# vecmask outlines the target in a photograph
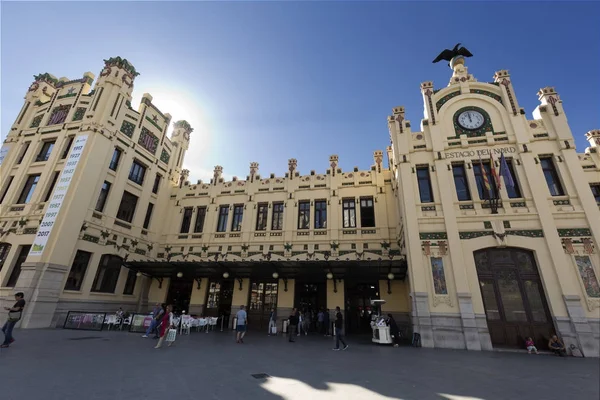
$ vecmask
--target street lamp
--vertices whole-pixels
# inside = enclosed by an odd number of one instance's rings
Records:
[[[277,272],[273,272],[272,276],[273,278],[274,279],[278,279],[279,275]]]
[[[326,275],[327,279],[331,280],[332,278],[333,280],[333,274],[330,272],[329,271]]]
[[[389,274],[388,272],[387,278],[388,276],[388,280],[394,280],[395,276],[391,271]]]
[[[229,278],[229,274],[228,272],[224,272],[222,276],[223,276],[224,280],[225,279]]]
[[[183,277],[183,273],[182,272],[178,272],[177,275],[178,278],[182,278]]]
[[[138,271],[136,274],[136,277],[141,277],[142,275],[142,273]]]

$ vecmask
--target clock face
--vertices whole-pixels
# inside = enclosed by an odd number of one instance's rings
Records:
[[[465,129],[472,130],[479,129],[484,124],[485,120],[484,116],[480,112],[472,110],[468,110],[463,112],[458,116],[457,121],[459,125]]]

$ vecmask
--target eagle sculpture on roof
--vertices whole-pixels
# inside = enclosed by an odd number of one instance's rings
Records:
[[[455,56],[471,57],[474,55],[464,47],[459,47],[461,43],[458,43],[452,50],[448,49],[443,50],[433,61],[434,64],[442,60],[451,61]]]

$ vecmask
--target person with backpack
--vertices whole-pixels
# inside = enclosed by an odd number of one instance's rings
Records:
[[[4,333],[5,337],[4,341],[0,348],[8,348],[15,340],[12,335],[12,332],[17,322],[21,319],[23,310],[25,305],[24,295],[21,291],[15,294],[15,298],[16,302],[13,307],[4,307],[8,312],[8,319],[2,328],[2,332]]]

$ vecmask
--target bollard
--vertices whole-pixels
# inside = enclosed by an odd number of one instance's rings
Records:
[[[221,315],[221,332],[223,332],[223,331],[224,315]]]

